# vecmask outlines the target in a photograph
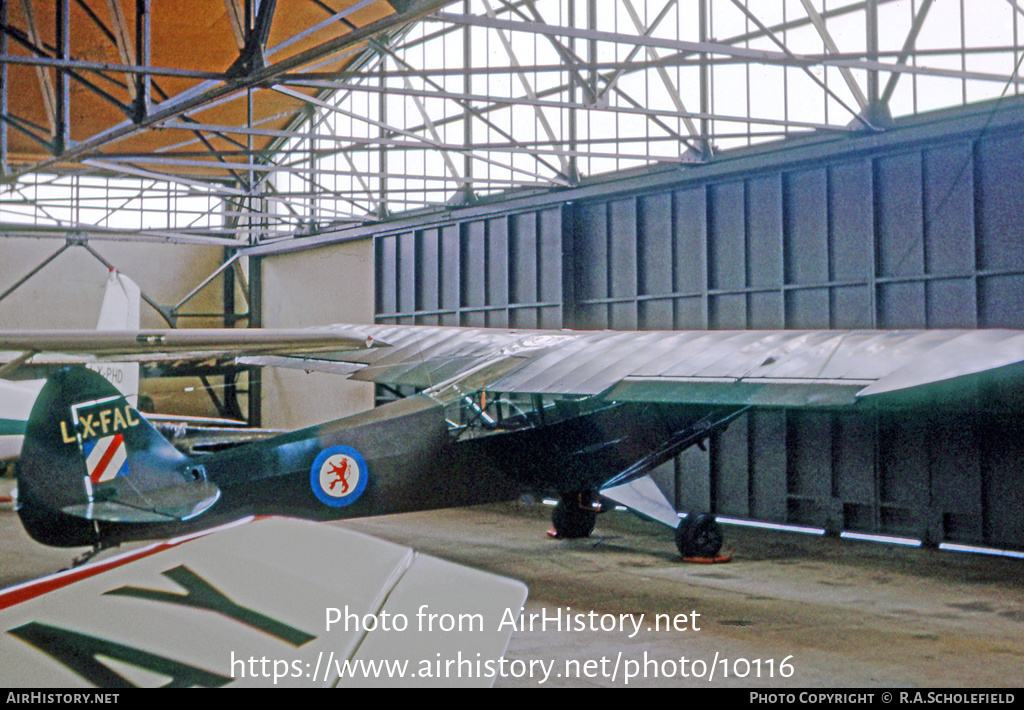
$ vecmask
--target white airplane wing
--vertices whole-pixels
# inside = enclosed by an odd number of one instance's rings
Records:
[[[289,519],[271,518],[240,523],[184,540],[170,541],[0,592],[0,685],[7,687],[98,687],[165,686],[300,687],[491,686],[500,672],[502,657],[527,594],[525,584],[417,553],[411,549],[337,527]]]

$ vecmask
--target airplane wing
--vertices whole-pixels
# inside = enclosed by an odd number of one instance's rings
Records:
[[[232,687],[491,686],[500,671],[502,658],[528,591],[522,583],[417,553],[411,549],[336,527],[280,517],[239,523],[203,535],[162,543],[0,592],[0,686],[35,687],[227,686]]]
[[[355,327],[328,329],[267,330],[263,329],[176,329],[145,331],[0,331],[0,362],[10,362],[18,358],[37,364],[79,364],[85,362],[142,362],[191,360],[196,361],[252,355],[296,354],[364,350],[387,345],[376,341]]]
[[[605,399],[730,406],[808,407],[853,405],[872,398],[984,373],[997,377],[1020,378],[1024,354],[1024,332],[1003,330],[809,331],[523,331],[499,329],[376,325],[358,327],[368,336],[389,346],[343,358],[354,369],[348,377],[395,386],[408,385],[426,389],[444,399],[448,393],[486,390],[495,392],[587,396],[601,395]],[[245,358],[247,364],[289,365],[307,370],[338,371],[338,361],[307,358]]]
[[[1024,354],[1024,332],[1008,330],[784,331],[553,331],[430,326],[340,325],[296,330],[246,329],[197,329],[142,331],[0,332],[0,350],[43,354],[70,362],[84,356],[101,361],[137,361],[233,358],[239,364],[296,368],[337,373],[356,380],[424,389],[443,402],[477,391],[550,395],[597,396],[616,401],[642,401],[720,406],[843,407],[882,396],[985,373],[997,378],[1020,378]]]

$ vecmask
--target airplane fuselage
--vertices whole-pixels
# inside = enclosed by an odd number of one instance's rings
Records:
[[[527,491],[569,492],[598,490],[606,482],[655,450],[671,435],[699,417],[690,409],[644,404],[608,404],[589,411],[554,411],[534,413],[533,423],[509,422],[484,436],[462,437],[452,431],[443,406],[426,396],[413,396],[343,419],[209,455],[190,458],[186,475],[201,477],[220,488],[220,498],[209,510],[191,520],[144,524],[70,519],[59,539],[47,539],[46,543],[68,546],[95,544],[112,545],[131,540],[172,536],[217,525],[249,515],[279,515],[319,520],[372,516],[510,500]]]

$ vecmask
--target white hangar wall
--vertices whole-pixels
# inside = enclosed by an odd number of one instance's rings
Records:
[[[80,245],[71,245],[55,256],[64,244],[60,240],[7,237],[0,239],[0,293],[5,292],[46,261],[53,258],[0,302],[0,329],[89,329],[95,326],[107,278],[106,261],[137,282],[144,293],[162,307],[177,304],[223,263],[224,251],[219,247],[95,240],[86,243],[103,261]],[[365,323],[374,321],[373,246],[370,238],[310,251],[261,259],[263,327],[292,328],[345,322]],[[343,377],[267,367],[262,376],[262,426],[292,429],[319,423],[367,409],[373,405],[373,386],[346,381]],[[154,399],[158,412],[211,415],[220,415],[196,378],[149,378],[142,382],[142,391]],[[217,314],[224,312],[223,277],[217,277],[180,308],[183,313]],[[169,324],[145,301],[140,306],[142,328],[166,328]],[[178,327],[224,327],[223,318],[213,314],[206,318],[179,318]],[[241,291],[236,291],[237,313],[247,310]],[[223,398],[218,377],[209,379],[216,394]],[[247,385],[243,377],[241,406],[245,409],[244,391]]]
[[[95,239],[87,242],[88,248],[76,243],[57,253],[66,243],[52,238],[24,238],[5,236],[0,241],[0,294],[5,293],[37,268],[42,267],[0,301],[0,328],[9,330],[24,329],[91,329],[95,327],[107,279],[108,263],[135,281],[146,296],[162,307],[171,307],[177,304],[223,262],[223,248],[182,244],[133,242]],[[159,412],[218,416],[218,411],[195,378],[150,378],[141,380],[140,391],[152,399]],[[223,311],[223,288],[210,284],[181,308],[184,313],[215,314]],[[140,305],[141,328],[167,328],[168,324],[155,309],[144,301]],[[224,319],[216,317],[180,318],[180,327],[221,327]],[[21,376],[44,376],[44,372],[22,371]]]
[[[262,318],[264,327],[292,328],[343,323],[372,323],[374,315],[373,239],[366,238],[316,249],[260,259],[262,286]],[[270,428],[294,429],[321,423],[372,408],[374,391],[372,384],[350,381],[336,375],[281,368],[264,368],[262,375],[262,426]]]
[[[108,268],[83,246],[71,245],[0,302],[0,329],[95,328],[107,276]],[[146,295],[162,306],[176,304],[209,273],[216,269],[223,259],[223,250],[204,246],[101,240],[92,240],[87,243],[102,259],[133,279]],[[4,236],[0,241],[0,293],[4,293],[64,246],[60,240],[49,238],[24,238]],[[219,288],[211,287],[199,292],[184,311],[199,313],[215,313],[222,310],[223,298]],[[140,309],[142,328],[166,328],[168,323],[144,301]],[[223,323],[216,318],[189,319],[181,324],[193,327],[219,327]]]

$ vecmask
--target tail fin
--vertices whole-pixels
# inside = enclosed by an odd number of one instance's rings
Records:
[[[96,328],[101,331],[138,330],[140,326],[140,307],[141,291],[138,285],[130,278],[114,269],[110,269]]]
[[[37,398],[27,425],[21,459],[18,468],[18,510],[28,534],[41,543],[58,546],[96,545],[101,539],[100,523],[159,523],[191,518],[206,510],[220,496],[217,487],[206,481],[204,467],[178,451],[132,407],[121,393],[103,377],[83,367],[61,369],[49,379]]]
[[[99,331],[137,331],[140,327],[140,309],[141,291],[138,285],[128,277],[110,268],[96,328]],[[92,368],[114,384],[126,397],[131,406],[137,406],[139,386],[139,364],[134,362],[106,363]]]

